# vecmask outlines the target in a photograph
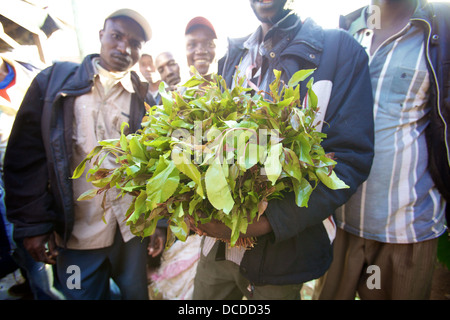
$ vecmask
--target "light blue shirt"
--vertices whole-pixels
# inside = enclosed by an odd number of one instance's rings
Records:
[[[347,231],[364,238],[389,243],[412,243],[436,238],[445,231],[445,202],[436,188],[427,169],[428,157],[425,130],[429,122],[427,105],[430,83],[426,62],[423,31],[413,23],[409,23],[404,29],[384,42],[374,53],[370,55],[373,31],[366,28],[364,11],[362,16],[349,28],[355,38],[367,49],[374,97],[375,143],[375,154],[371,172],[367,180],[350,200],[336,212],[337,225]]]

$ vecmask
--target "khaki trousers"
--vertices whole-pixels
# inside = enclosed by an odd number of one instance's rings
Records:
[[[215,260],[219,242],[216,243],[207,256],[201,255],[197,268],[196,276],[194,282],[193,300],[242,300],[244,296],[249,300],[300,300],[300,292],[302,285],[274,285],[252,286],[248,280],[242,276],[239,270],[239,266],[233,262],[225,260],[217,261]]]
[[[357,293],[361,299],[386,300],[421,300],[430,298],[432,279],[436,263],[437,245],[438,239],[411,244],[390,244],[361,238],[344,231],[338,228],[337,234],[334,245],[334,259],[330,268],[324,276],[317,280],[313,299],[334,299],[341,300],[354,299]]]

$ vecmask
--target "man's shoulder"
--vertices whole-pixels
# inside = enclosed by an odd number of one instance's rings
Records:
[[[56,61],[51,65],[40,71],[38,75],[38,79],[45,79],[50,77],[56,74],[68,74],[72,73],[76,70],[77,70],[80,65],[81,64],[69,61]]]
[[[450,25],[450,3],[438,2],[428,3],[429,8],[431,8],[431,14],[432,18],[436,18],[438,23],[440,24],[439,29],[448,29]]]
[[[352,52],[364,50],[363,48],[354,37],[345,30],[337,28],[335,29],[324,29],[324,47],[325,49],[330,46],[337,50],[338,49],[344,52]]]
[[[339,48],[343,48],[345,49],[348,45],[348,50],[352,50],[356,49],[359,50],[360,46],[356,40],[346,31],[340,28],[324,28],[316,23],[314,20],[309,18],[304,21],[302,28],[307,29],[302,31],[301,29],[297,36],[303,41],[305,40],[309,43],[313,44],[315,48],[320,48],[324,50],[330,49],[335,50]]]
[[[228,41],[229,47],[234,47],[243,48],[245,42],[250,38],[251,34],[250,34],[243,37],[233,38],[228,38]]]
[[[446,2],[434,2],[427,4],[432,7],[435,13],[447,13],[447,15],[450,11],[450,3]]]

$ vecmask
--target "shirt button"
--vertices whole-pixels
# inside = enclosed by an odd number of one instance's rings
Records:
[[[310,54],[309,57],[310,59],[314,59],[317,57],[313,54]]]
[[[269,54],[271,58],[275,58],[276,54],[274,52],[270,52],[270,54]]]

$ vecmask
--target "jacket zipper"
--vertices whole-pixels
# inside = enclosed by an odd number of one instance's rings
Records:
[[[429,22],[423,19],[415,18],[411,20],[421,21],[425,23],[428,27],[428,36],[426,46],[426,53],[427,61],[429,65],[433,75],[434,80],[436,85],[437,97],[437,108],[439,116],[444,125],[444,138],[446,150],[447,161],[449,166],[450,166],[450,151],[449,144],[447,139],[448,125],[445,120],[442,114],[440,100],[440,90],[437,79],[436,73],[433,65],[429,56],[429,45],[431,37],[432,29],[432,28]]]

